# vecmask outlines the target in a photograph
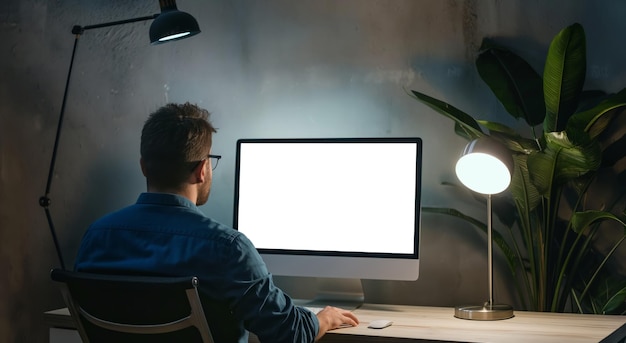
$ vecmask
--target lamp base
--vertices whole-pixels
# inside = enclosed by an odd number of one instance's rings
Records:
[[[476,320],[500,320],[512,318],[514,316],[514,312],[512,307],[508,305],[502,304],[486,304],[482,306],[458,306],[455,308],[455,312],[454,316],[461,319]]]

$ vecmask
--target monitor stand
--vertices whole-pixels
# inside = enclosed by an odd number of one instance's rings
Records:
[[[304,306],[315,307],[333,306],[352,311],[360,307],[364,301],[364,294],[362,284],[360,279],[330,278],[317,278],[317,294],[313,299],[305,303]]]

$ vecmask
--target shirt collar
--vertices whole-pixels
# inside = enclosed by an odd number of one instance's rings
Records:
[[[198,208],[192,201],[185,197],[180,195],[169,193],[162,193],[144,192],[139,195],[137,202],[137,204],[150,204],[155,205],[178,206],[187,207],[191,209],[195,210],[199,212]]]

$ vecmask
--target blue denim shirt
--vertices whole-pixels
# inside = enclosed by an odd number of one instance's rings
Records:
[[[93,223],[84,235],[75,263],[75,271],[125,273],[168,276],[197,276],[199,280],[199,289],[209,324],[216,342],[248,342],[248,331],[255,333],[262,342],[313,342],[319,328],[317,317],[306,309],[294,305],[291,298],[274,285],[272,277],[254,246],[242,233],[209,219],[187,198],[173,194],[155,193],[142,193],[135,204],[105,216]]]

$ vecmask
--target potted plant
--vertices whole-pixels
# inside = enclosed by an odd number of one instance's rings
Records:
[[[616,129],[615,120],[626,108],[626,88],[615,94],[584,90],[586,71],[586,40],[583,27],[577,22],[559,32],[551,41],[542,77],[523,58],[489,38],[484,38],[476,64],[479,74],[511,116],[525,121],[529,131],[521,133],[501,123],[477,119],[449,104],[412,89],[411,96],[454,121],[456,134],[469,140],[488,135],[504,144],[511,151],[515,166],[511,186],[493,210],[502,225],[494,230],[494,241],[502,252],[513,275],[520,301],[526,309],[537,311],[596,313],[624,313],[626,309],[626,276],[613,274],[607,266],[620,245],[626,238],[625,201],[626,167],[615,163],[626,156],[626,139],[624,124]],[[608,172],[621,181],[611,194],[603,194],[599,206],[591,200],[599,195],[594,191]],[[455,209],[424,207],[423,211],[451,215],[468,221],[477,227],[486,230],[484,223]],[[608,249],[600,250],[597,243],[603,227],[618,227],[619,234],[608,241]]]

